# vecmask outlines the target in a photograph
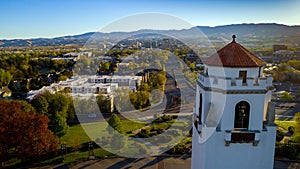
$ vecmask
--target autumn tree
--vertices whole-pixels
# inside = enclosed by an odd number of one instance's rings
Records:
[[[48,124],[49,120],[47,116],[37,113],[33,107],[29,104],[25,102],[21,101],[8,101],[0,100],[0,162],[3,162],[13,158],[17,158],[23,160],[33,160],[42,159],[42,157],[46,157],[52,153],[56,153],[58,148],[57,138],[48,128]]]

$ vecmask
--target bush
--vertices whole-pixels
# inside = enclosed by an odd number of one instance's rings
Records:
[[[300,158],[298,156],[299,152],[299,146],[295,144],[288,144],[276,143],[275,152],[275,156],[285,157],[293,160],[298,159]]]
[[[155,122],[159,123],[164,121],[161,119],[163,118],[159,117],[155,119]]]
[[[283,139],[285,134],[281,129],[277,129],[276,136],[276,142],[279,142],[283,140],[281,139]]]
[[[173,147],[169,150],[166,152],[169,154],[184,154],[189,153],[190,149],[185,146],[186,145],[181,144],[177,144],[177,145]]]
[[[139,132],[139,136],[143,138],[147,138],[150,137],[150,130],[148,129],[143,129]]]
[[[288,129],[288,133],[289,131],[290,135],[293,135],[295,130],[296,129],[292,126],[289,126]]]
[[[173,117],[168,115],[163,115],[161,118],[163,122],[164,120],[164,122],[173,120]]]

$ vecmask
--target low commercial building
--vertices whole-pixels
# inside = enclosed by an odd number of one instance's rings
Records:
[[[135,90],[140,86],[142,81],[142,77],[140,76],[131,76],[127,75],[121,76],[116,75],[110,76],[105,75],[103,76],[98,76],[94,75],[96,76],[90,76],[88,79],[89,82],[92,83],[105,83],[103,84],[110,83],[117,83],[119,87],[120,86],[128,86],[131,90]]]

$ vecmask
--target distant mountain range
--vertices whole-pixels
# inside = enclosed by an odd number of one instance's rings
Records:
[[[194,36],[197,30],[201,30],[213,43],[218,44],[228,43],[230,41],[233,34],[237,35],[238,39],[237,40],[247,46],[251,46],[256,47],[263,46],[267,47],[273,44],[285,44],[289,46],[296,46],[300,45],[300,26],[289,26],[280,24],[270,23],[264,24],[239,24],[219,26],[214,27],[202,26],[197,26],[189,29],[177,30],[142,30],[131,32],[114,32],[110,33],[92,32],[87,33],[73,36],[67,36],[52,38],[19,39],[9,40],[0,40],[0,47],[43,46],[60,46],[74,44],[82,46],[89,40],[92,40],[96,38],[98,42],[109,43],[115,43],[118,41],[136,34],[141,34],[154,33],[171,35],[179,36],[186,39],[193,39],[198,38]]]

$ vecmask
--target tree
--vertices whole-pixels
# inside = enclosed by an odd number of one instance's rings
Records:
[[[106,62],[101,62],[100,65],[101,65],[100,69],[103,71],[108,71],[110,67],[110,64],[112,63]]]
[[[135,92],[130,92],[129,94],[130,100],[132,104],[135,108],[136,109],[142,109],[147,107],[150,106],[150,102],[149,97],[150,95],[148,91],[139,91]]]
[[[68,127],[67,122],[67,118],[72,119],[70,118],[74,118],[74,110],[72,102],[72,99],[68,96],[60,93],[52,94],[48,91],[46,91],[46,92],[40,95],[32,101],[32,105],[39,111],[44,114],[47,115],[50,120],[49,124],[49,128],[53,133],[59,137],[63,136],[67,131]]]
[[[162,66],[160,62],[155,62],[155,65],[154,66],[158,69],[162,69]]]
[[[151,90],[150,86],[146,83],[142,83],[140,87],[141,90],[150,92]]]
[[[300,61],[296,60],[289,60],[288,63],[289,65],[298,70],[300,70]]]
[[[134,62],[129,62],[128,66],[127,66],[129,70],[133,70],[137,68],[139,66]]]
[[[38,112],[44,115],[46,115],[48,111],[48,107],[49,105],[46,98],[43,96],[38,96],[37,98],[32,101],[32,105],[37,111]]]
[[[60,75],[58,79],[58,81],[64,81],[68,79],[68,76],[62,75]]]
[[[97,103],[99,107],[101,113],[111,113],[111,104],[110,100],[106,99],[106,97],[102,94],[100,93],[97,97]]]
[[[196,66],[196,64],[194,62],[189,65],[189,66],[191,70],[191,71],[195,71],[194,70]]]
[[[112,115],[109,120],[108,122],[109,126],[107,126],[107,130],[110,134],[114,132],[113,131],[112,129],[119,131],[120,131],[120,124],[121,122],[119,118],[116,114],[112,114]]]
[[[163,86],[164,85],[166,81],[166,77],[164,73],[159,73],[157,76],[158,82],[160,86]]]
[[[3,70],[5,69],[0,69],[0,87],[4,86],[8,86],[13,77],[10,73],[10,72]]]
[[[36,112],[34,108],[29,104],[25,102],[21,101],[8,101],[0,100],[0,162],[3,162],[13,158],[17,158],[23,160],[37,160],[47,156],[52,153],[56,153],[58,148],[58,144],[57,139],[48,128],[48,124],[49,120],[47,116],[42,115]]]
[[[72,98],[64,94],[60,93],[51,94],[49,91],[46,91],[43,95],[47,100],[49,104],[48,109],[48,114],[51,115],[55,115],[56,112],[58,112],[65,118],[69,117],[68,116],[68,110],[71,108],[72,104]]]
[[[64,118],[61,114],[61,113],[56,112],[53,116],[52,114],[49,118],[52,120],[49,123],[49,128],[54,134],[60,138],[67,133],[68,129],[68,124],[67,126],[66,118]]]

